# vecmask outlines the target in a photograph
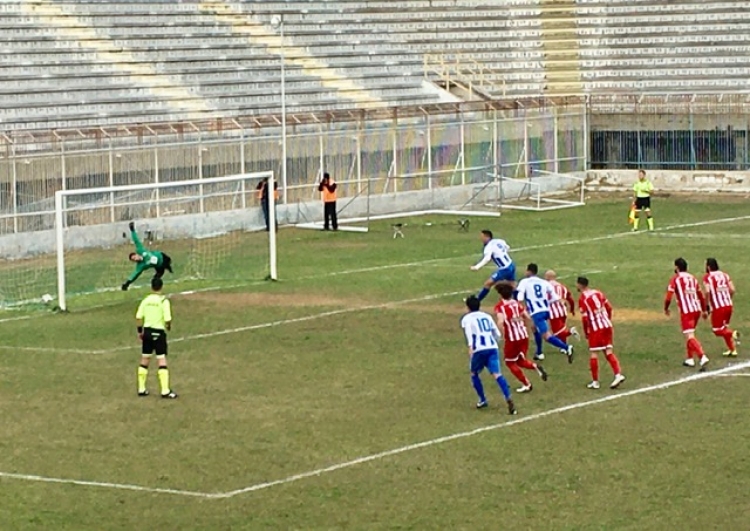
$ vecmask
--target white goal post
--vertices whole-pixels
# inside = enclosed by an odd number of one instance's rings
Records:
[[[66,274],[66,237],[76,238],[87,243],[74,248],[105,247],[107,236],[111,237],[123,223],[145,221],[152,225],[161,227],[175,237],[190,240],[215,237],[234,231],[248,230],[247,210],[256,194],[256,184],[267,178],[269,191],[274,190],[275,184],[273,171],[266,171],[220,177],[179,181],[56,191],[55,196],[55,241],[58,306],[61,311],[67,310],[68,278]],[[277,280],[275,193],[268,193],[269,210],[268,253],[268,279]],[[97,246],[97,240],[104,240],[103,244]]]
[[[540,170],[534,170],[532,176],[528,179],[511,178],[498,175],[499,196],[502,204],[502,209],[510,209],[530,211],[548,211],[576,207],[585,205],[585,179],[577,176]]]

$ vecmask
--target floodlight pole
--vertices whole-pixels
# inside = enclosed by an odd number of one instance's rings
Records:
[[[280,41],[280,63],[281,85],[281,116],[282,122],[281,126],[282,132],[282,189],[283,201],[285,205],[288,199],[287,186],[287,120],[286,89],[285,52],[284,29],[284,22],[283,13],[274,17],[272,24],[279,29]]]

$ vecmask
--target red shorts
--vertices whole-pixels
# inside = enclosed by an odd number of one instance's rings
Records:
[[[588,338],[589,349],[592,351],[599,351],[604,350],[613,346],[613,328],[606,328],[595,331],[589,331]]]
[[[693,333],[697,326],[699,320],[701,316],[701,312],[695,312],[687,314],[681,314],[680,316],[682,331],[685,334]]]
[[[517,361],[520,356],[524,356],[528,353],[529,340],[528,338],[517,341],[505,341],[503,352],[505,361]]]
[[[724,307],[713,310],[710,315],[712,328],[714,332],[720,331],[726,328],[729,324],[731,320],[732,313],[733,307],[729,306],[730,307]]]
[[[553,335],[556,335],[565,330],[566,326],[567,317],[563,317],[559,318],[550,318],[550,330]]]

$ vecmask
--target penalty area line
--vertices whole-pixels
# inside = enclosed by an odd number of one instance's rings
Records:
[[[259,483],[235,490],[214,493],[166,488],[159,488],[137,485],[51,477],[11,472],[0,472],[0,479],[60,484],[97,488],[208,499],[227,499],[284,485],[316,477],[406,453],[476,436],[482,434],[519,425],[573,411],[669,388],[718,376],[730,375],[738,371],[750,368],[750,360],[709,372],[697,373],[684,377],[623,392],[618,391],[602,397],[575,403],[520,417],[511,420],[403,446],[301,473],[270,481]]]

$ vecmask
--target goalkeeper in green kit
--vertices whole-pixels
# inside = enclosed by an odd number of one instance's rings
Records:
[[[122,284],[121,289],[124,291],[128,290],[129,286],[145,271],[152,268],[155,269],[154,278],[161,278],[167,270],[172,274],[171,259],[166,253],[156,250],[150,251],[146,249],[136,233],[134,222],[130,222],[129,226],[131,237],[136,248],[136,251],[129,254],[129,260],[136,263],[135,270],[126,281]]]

